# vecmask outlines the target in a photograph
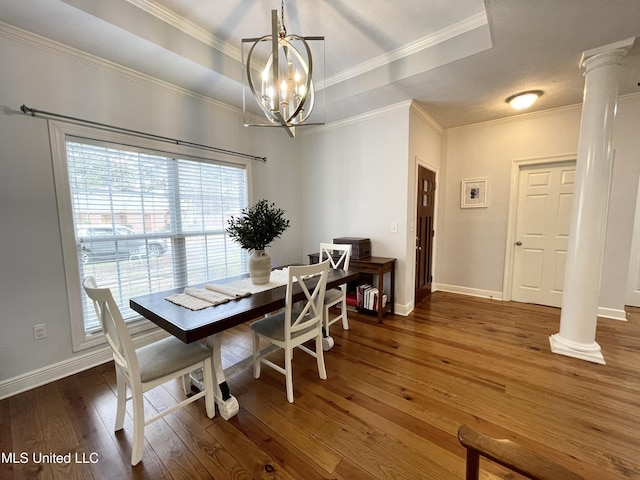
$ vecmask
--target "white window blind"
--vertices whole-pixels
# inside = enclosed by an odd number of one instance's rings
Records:
[[[243,273],[246,269],[246,253],[226,234],[225,225],[230,216],[239,214],[248,203],[247,173],[244,166],[161,153],[107,143],[67,137],[66,154],[71,202],[80,277],[94,276],[99,286],[110,287],[126,321],[139,317],[127,306],[131,297],[157,291],[194,284]],[[92,333],[100,328],[92,306],[82,294],[85,333]]]

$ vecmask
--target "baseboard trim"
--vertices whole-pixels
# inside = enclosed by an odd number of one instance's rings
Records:
[[[470,288],[453,285],[434,283],[432,286],[432,291],[441,291],[460,294],[468,295],[477,297],[493,299],[503,301],[503,293],[498,291],[494,291]]]
[[[622,310],[602,307],[598,307],[598,317],[600,317],[617,320],[623,321],[627,321],[627,314],[625,310]]]
[[[407,316],[413,311],[414,307],[414,302],[412,301],[405,305],[401,305],[396,303],[394,305],[394,314],[397,315],[403,316]]]
[[[405,305],[401,305],[394,303],[394,315],[407,316],[413,311],[414,307],[413,301]],[[356,307],[351,305],[348,305],[346,310],[356,312],[358,311]]]
[[[76,356],[12,378],[0,382],[0,400],[4,399],[80,372],[108,362],[112,360],[112,350],[106,345],[94,351]],[[134,344],[136,348],[143,346],[168,336],[168,334],[160,329],[157,329],[151,332],[136,336],[134,339]]]
[[[442,291],[451,293],[455,293],[503,301],[504,298],[502,292],[498,292],[486,290],[475,289],[453,285],[441,284],[435,284],[434,282],[432,291]],[[625,310],[602,307],[598,307],[598,311],[597,316],[604,318],[623,321],[627,321],[627,314]]]

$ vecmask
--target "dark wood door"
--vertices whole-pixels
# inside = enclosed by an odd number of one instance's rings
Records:
[[[419,165],[418,178],[417,201],[416,242],[416,265],[415,288],[415,304],[419,303],[424,298],[431,293],[432,283],[432,264],[434,227],[434,205],[436,185],[435,178],[435,172],[429,170]]]

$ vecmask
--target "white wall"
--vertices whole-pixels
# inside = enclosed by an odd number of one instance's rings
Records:
[[[285,218],[290,219],[290,228],[283,233],[282,237],[274,241],[268,250],[272,261],[272,265],[277,266],[300,262],[306,259],[301,240],[305,224],[305,217],[300,200],[301,192],[302,165],[299,159],[301,141],[297,139],[291,139],[282,128],[269,128],[255,127],[248,129],[246,133],[251,139],[251,144],[256,145],[259,151],[264,151],[268,158],[266,163],[254,162],[253,170],[254,202],[264,198],[275,203],[285,211]],[[238,144],[237,149],[245,148]]]
[[[286,210],[293,226],[272,248],[274,260],[284,263],[301,261],[300,237],[302,225],[302,210],[300,206],[300,165],[296,162],[298,146],[277,129],[248,129],[242,126],[241,112],[205,100],[173,87],[61,46],[55,46],[7,26],[0,26],[0,225],[0,381],[77,357],[71,349],[70,325],[49,140],[46,120],[25,115],[18,111],[20,105],[160,135],[268,157],[267,163],[254,162],[254,199],[267,198]],[[32,325],[47,323],[48,338],[33,340]]]
[[[304,172],[302,201],[304,206],[305,228],[302,236],[305,253],[317,252],[320,242],[346,236],[371,238],[373,255],[396,258],[395,313],[408,314],[413,308],[414,292],[416,181],[417,161],[434,170],[439,170],[441,156],[442,132],[426,113],[410,101],[389,108],[318,129],[304,136],[301,160]],[[397,224],[397,233],[391,233],[391,223]]]
[[[511,165],[514,160],[576,154],[579,136],[581,107],[576,106],[448,130],[446,148],[446,184],[445,201],[440,210],[441,227],[437,245],[436,281],[442,289],[500,297],[505,287],[503,283],[509,202],[515,200],[509,198]],[[624,307],[624,300],[640,164],[639,160],[640,138],[638,134],[640,94],[620,99],[614,134],[616,153],[609,212],[600,303],[601,309],[622,312]],[[460,183],[462,179],[489,177],[489,207],[480,209],[460,209]]]
[[[614,146],[615,152],[608,217],[600,300],[601,309],[611,310],[614,314],[618,312],[624,319],[625,292],[630,289],[626,286],[629,268],[635,268],[634,277],[639,279],[638,264],[631,264],[631,250],[635,218],[635,213],[638,185],[640,174],[640,94],[620,98],[618,102],[614,135]],[[640,232],[640,224],[636,227]]]
[[[441,213],[445,226],[443,236],[438,238],[438,259],[436,275],[437,283],[496,295],[503,290],[503,277],[511,167],[513,160],[576,153],[580,116],[580,108],[568,108],[540,114],[525,115],[513,118],[447,130],[447,142],[445,200]],[[489,179],[487,208],[460,209],[460,187],[462,179],[485,178]]]
[[[397,258],[396,304],[407,304],[405,277],[406,266],[405,255],[407,216],[406,205],[408,141],[409,103],[349,121],[338,127],[334,125],[319,129],[305,136],[301,158],[304,173],[302,201],[305,214],[302,242],[305,253],[317,252],[320,242],[332,241],[336,237],[363,237],[371,239],[372,255]],[[390,233],[392,221],[398,224],[398,233]]]

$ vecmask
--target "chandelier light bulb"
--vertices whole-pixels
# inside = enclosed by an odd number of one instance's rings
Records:
[[[309,117],[316,102],[316,94],[312,77],[314,71],[310,43],[324,47],[324,37],[305,37],[293,34],[288,34],[284,25],[284,0],[282,6],[282,17],[279,18],[277,10],[272,10],[272,35],[266,35],[259,38],[243,39],[243,78],[266,119],[267,123],[250,123],[246,121],[247,103],[243,101],[243,110],[245,114],[245,125],[276,126],[283,126],[291,137],[295,136],[295,126],[303,124]],[[246,58],[244,52],[244,44],[249,45]]]

